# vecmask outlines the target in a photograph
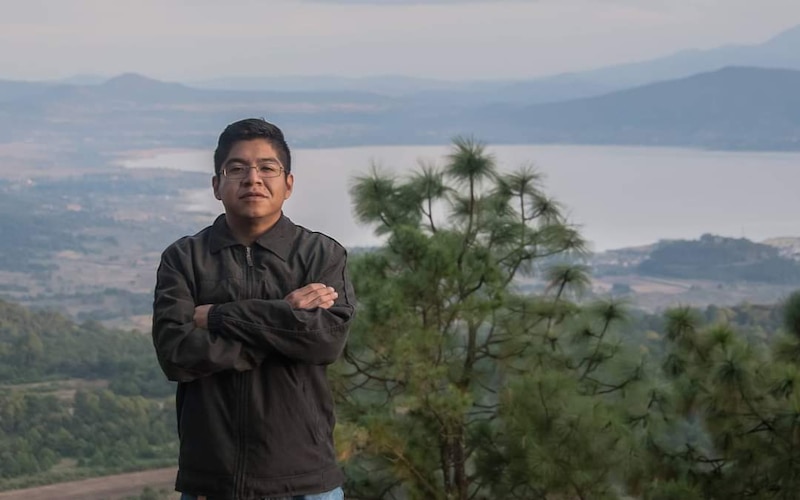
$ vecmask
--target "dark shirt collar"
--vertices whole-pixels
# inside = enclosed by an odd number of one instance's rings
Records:
[[[275,254],[283,260],[287,260],[291,248],[295,226],[288,217],[282,214],[279,220],[268,230],[258,238],[256,239],[254,243]],[[224,248],[241,244],[235,238],[226,221],[225,214],[221,214],[214,222],[211,228],[210,235],[210,249],[211,253],[216,253]]]

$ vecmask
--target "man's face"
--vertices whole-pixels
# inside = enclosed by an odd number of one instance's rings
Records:
[[[274,223],[280,216],[283,204],[291,195],[293,183],[293,176],[282,173],[277,177],[263,178],[258,173],[259,168],[274,166],[281,166],[277,153],[271,144],[266,139],[255,139],[236,142],[221,167],[230,171],[236,167],[244,167],[247,171],[246,176],[240,179],[236,179],[222,175],[213,177],[212,184],[216,198],[222,201],[227,217],[233,218],[234,222],[242,222],[247,224]]]

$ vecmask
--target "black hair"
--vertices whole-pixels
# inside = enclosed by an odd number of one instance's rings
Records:
[[[284,168],[284,172],[287,176],[291,171],[291,154],[281,129],[261,118],[248,118],[233,123],[227,126],[219,137],[218,144],[214,154],[214,161],[215,173],[218,177],[221,173],[222,165],[236,142],[258,139],[263,139],[268,141],[276,151],[278,158]]]

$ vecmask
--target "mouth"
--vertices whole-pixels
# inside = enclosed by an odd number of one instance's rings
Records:
[[[265,194],[257,192],[249,192],[240,196],[240,199],[266,199],[267,197]]]

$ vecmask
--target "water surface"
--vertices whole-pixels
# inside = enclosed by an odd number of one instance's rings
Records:
[[[760,241],[775,236],[800,236],[800,197],[796,193],[800,184],[800,153],[721,152],[671,148],[526,145],[522,146],[490,146],[486,149],[493,154],[500,169],[511,170],[521,165],[532,164],[544,175],[545,190],[564,204],[572,222],[581,226],[582,232],[596,250],[648,244],[664,238],[696,238],[705,232]],[[399,174],[412,171],[420,161],[444,164],[449,146],[370,146],[332,149],[305,149],[293,151],[294,194],[285,206],[285,213],[297,223],[329,234],[348,246],[370,245],[378,243],[370,228],[356,224],[352,216],[348,187],[355,176],[366,174],[373,163]],[[164,167],[212,174],[212,151],[181,151],[124,161],[124,165],[133,168]],[[207,212],[210,220],[223,209],[208,187],[207,191],[187,192],[186,209]]]

